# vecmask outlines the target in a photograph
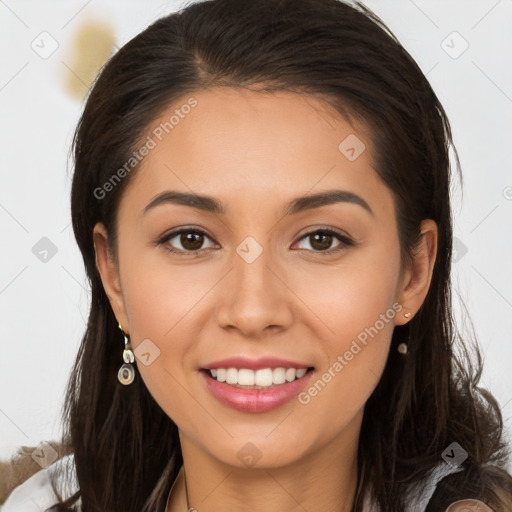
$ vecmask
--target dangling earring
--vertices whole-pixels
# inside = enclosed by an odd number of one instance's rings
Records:
[[[124,385],[128,385],[132,383],[135,377],[135,371],[132,365],[135,360],[134,354],[133,354],[129,340],[126,334],[123,330],[119,322],[119,329],[123,332],[124,338],[125,347],[123,353],[123,359],[125,363],[121,367],[118,372],[118,379],[120,383]]]
[[[402,342],[402,343],[399,344],[397,348],[399,353],[405,355],[407,354],[408,348],[407,343]],[[407,313],[404,313],[405,318],[409,318],[411,317],[411,313],[409,312],[405,312]]]

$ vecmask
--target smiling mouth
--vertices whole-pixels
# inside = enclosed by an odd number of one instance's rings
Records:
[[[314,367],[303,368],[299,369],[279,367],[277,368],[265,368],[255,371],[248,369],[227,368],[207,369],[201,369],[209,378],[217,382],[221,382],[242,389],[271,389],[301,379],[307,374],[314,370]]]

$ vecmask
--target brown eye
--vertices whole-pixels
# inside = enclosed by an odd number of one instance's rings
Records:
[[[355,244],[348,238],[348,237],[330,229],[321,229],[309,232],[302,236],[300,240],[305,240],[309,242],[309,247],[298,247],[301,249],[311,250],[315,252],[320,252],[333,253],[344,249]],[[340,242],[332,248],[331,246],[336,238]]]
[[[192,251],[200,249],[204,241],[204,237],[202,234],[195,232],[186,232],[179,235],[179,240],[182,245],[186,250],[190,250]]]
[[[188,228],[190,229],[181,229],[168,234],[159,240],[158,243],[162,245],[171,252],[185,255],[188,253],[198,252],[206,247],[203,247],[206,239],[211,240],[207,234],[201,230]],[[208,248],[214,247],[213,243]]]
[[[328,234],[317,233],[309,236],[311,245],[314,249],[321,250],[325,250],[329,249],[331,245],[333,240],[333,236]]]

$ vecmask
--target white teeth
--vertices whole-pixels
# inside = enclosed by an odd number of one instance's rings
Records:
[[[247,386],[269,387],[273,385],[282,384],[286,382],[291,382],[302,377],[306,374],[307,370],[304,368],[300,369],[279,367],[277,368],[267,368],[254,371],[250,369],[223,368],[213,369],[209,370],[211,376],[220,382],[225,382],[232,385]]]
[[[240,369],[237,373],[236,369],[235,371],[238,375],[235,378],[237,384],[251,386],[255,384],[255,375],[253,371],[248,369]]]
[[[286,380],[286,372],[284,368],[275,368],[272,373],[272,380],[273,384],[283,384]]]
[[[226,372],[226,383],[229,384],[237,384],[238,382],[238,373],[237,369],[233,368],[229,368]]]
[[[269,368],[260,369],[253,372],[255,376],[254,379],[255,385],[260,386],[267,387],[272,385],[273,381],[273,370]],[[253,370],[246,370],[249,371]]]
[[[289,382],[295,380],[296,372],[296,370],[292,368],[293,369],[287,369],[285,375],[286,380]]]

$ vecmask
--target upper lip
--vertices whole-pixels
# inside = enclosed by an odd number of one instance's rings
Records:
[[[242,369],[242,368],[255,370],[267,368],[277,368],[279,367],[299,369],[312,367],[312,365],[305,364],[294,361],[268,356],[253,359],[237,356],[239,357],[232,357],[212,362],[204,366],[203,369],[232,368]]]

